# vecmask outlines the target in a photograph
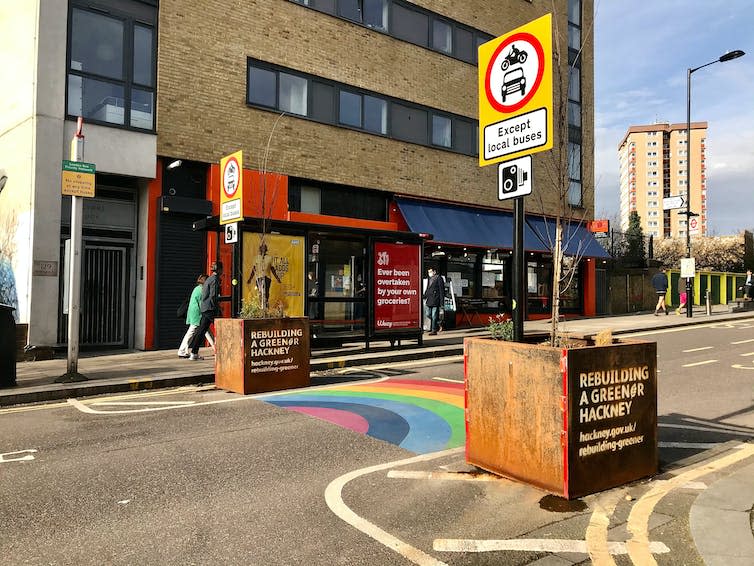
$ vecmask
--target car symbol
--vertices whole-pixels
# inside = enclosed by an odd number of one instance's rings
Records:
[[[520,91],[522,96],[525,96],[526,80],[522,68],[519,67],[505,73],[503,77],[503,82],[501,96],[503,102],[505,102],[507,95]]]

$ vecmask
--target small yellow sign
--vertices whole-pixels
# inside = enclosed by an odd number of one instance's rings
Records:
[[[221,186],[220,197],[220,224],[222,225],[243,220],[243,161],[242,150],[221,158],[220,165]]]
[[[66,196],[91,197],[95,197],[95,177],[96,169],[94,164],[88,163],[64,160],[62,172],[62,195]]]
[[[506,34],[481,45],[478,49],[479,73],[479,165],[484,166],[551,149],[553,145],[553,125],[552,108],[553,104],[552,31],[551,13],[539,18]]]

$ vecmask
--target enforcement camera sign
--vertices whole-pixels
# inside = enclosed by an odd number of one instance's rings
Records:
[[[484,44],[479,47],[479,77],[480,167],[552,148],[552,48],[551,13]]]

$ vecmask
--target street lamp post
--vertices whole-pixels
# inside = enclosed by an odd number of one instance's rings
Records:
[[[691,74],[700,69],[719,62],[724,62],[741,57],[745,54],[743,50],[736,50],[724,54],[717,59],[703,65],[693,68],[687,69],[687,108],[686,139],[687,143],[686,184],[686,244],[687,252],[686,257],[691,258],[691,248],[690,225],[692,216],[697,216],[692,213],[690,208],[691,204]],[[690,318],[692,315],[693,298],[692,293],[692,278],[686,277],[686,316]]]

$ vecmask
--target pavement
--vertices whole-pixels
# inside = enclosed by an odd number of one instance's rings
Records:
[[[204,348],[199,352],[205,359],[197,361],[178,358],[176,350],[142,351],[81,352],[77,370],[86,377],[87,381],[71,383],[55,383],[67,371],[67,360],[64,353],[52,360],[21,362],[17,363],[17,386],[0,388],[0,407],[121,392],[214,383],[214,354],[210,348]],[[368,351],[363,342],[346,344],[338,348],[314,349],[311,354],[311,371],[313,376],[338,368],[357,367],[463,354],[463,340],[467,337],[488,335],[486,328],[464,328],[441,332],[435,336],[424,335],[421,347],[416,340],[405,340],[394,346],[387,341],[371,341]],[[754,311],[732,312],[724,305],[714,305],[709,316],[703,308],[695,308],[692,318],[676,315],[672,309],[668,316],[655,316],[651,311],[627,315],[569,319],[559,323],[560,330],[575,335],[591,335],[610,329],[614,335],[691,325],[715,323],[754,317]],[[548,333],[551,327],[548,320],[525,321],[524,329],[525,335]]]
[[[206,359],[195,361],[177,358],[176,350],[82,353],[77,368],[88,380],[76,383],[55,383],[56,379],[67,371],[66,357],[45,361],[21,362],[17,363],[17,386],[0,389],[0,407],[121,392],[199,384],[209,384],[214,382],[214,355],[208,347],[200,352]],[[737,443],[723,448],[732,452],[743,449],[752,455],[740,460],[741,466],[713,483],[694,501],[689,517],[689,525],[696,548],[707,565],[723,565],[754,564],[754,529],[750,519],[754,503],[754,445]],[[363,342],[344,345],[334,349],[316,349],[312,351],[311,368],[313,378],[321,377],[339,368],[372,366],[417,359],[459,355],[463,353],[463,342],[466,337],[488,335],[485,328],[448,330],[435,336],[424,335],[421,347],[414,339],[395,346],[385,341],[373,341],[367,351]],[[754,311],[731,313],[726,305],[715,305],[709,315],[704,309],[696,308],[692,318],[677,315],[659,316],[646,312],[627,315],[572,319],[560,323],[560,330],[575,335],[593,335],[609,329],[615,335],[665,330],[691,325],[713,324],[754,319]],[[550,325],[549,320],[525,322],[525,334],[548,333]],[[696,456],[710,458],[715,454],[705,453]],[[664,475],[673,474],[672,470],[666,470]]]

